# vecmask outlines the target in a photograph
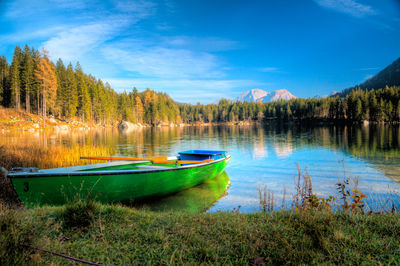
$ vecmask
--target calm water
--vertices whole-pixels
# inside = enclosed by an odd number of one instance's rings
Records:
[[[227,150],[233,156],[225,173],[216,179],[175,195],[143,204],[148,208],[157,210],[170,209],[183,209],[193,211],[228,211],[241,206],[241,212],[260,211],[259,198],[259,186],[266,186],[273,193],[277,208],[290,207],[295,189],[295,179],[298,163],[304,173],[306,167],[312,179],[313,191],[319,196],[337,195],[335,184],[347,177],[351,177],[352,183],[358,183],[358,190],[368,195],[367,204],[372,208],[377,208],[390,198],[399,199],[398,195],[400,188],[400,126],[379,125],[343,127],[330,126],[308,127],[281,125],[268,125],[255,127],[216,127],[152,128],[124,134],[111,130],[85,133],[47,134],[45,140],[39,133],[9,134],[0,135],[3,140],[17,141],[21,138],[39,142],[45,141],[50,145],[110,145],[116,148],[117,155],[143,156],[174,155],[179,151],[191,149],[208,149]],[[285,203],[282,204],[283,190],[286,190]]]

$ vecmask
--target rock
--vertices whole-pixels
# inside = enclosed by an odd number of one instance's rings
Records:
[[[8,173],[8,172],[5,168],[1,167],[0,168],[0,200],[9,206],[22,206],[17,194],[16,193],[11,182],[10,178],[7,177]]]
[[[57,132],[64,132],[69,131],[70,127],[69,129],[69,126],[65,125],[60,125],[58,126],[54,126],[54,130]]]
[[[121,131],[125,132],[129,132],[137,128],[138,127],[137,125],[127,121],[121,121],[118,126],[118,129]]]

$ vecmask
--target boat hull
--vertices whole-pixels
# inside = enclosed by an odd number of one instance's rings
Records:
[[[197,185],[207,180],[212,179],[221,174],[225,168],[229,158],[225,158],[214,162],[200,165],[191,165],[167,169],[146,171],[132,171],[128,170],[120,171],[91,171],[75,172],[67,174],[38,174],[16,175],[10,177],[16,192],[23,203],[29,207],[40,205],[61,205],[77,197],[85,198],[90,197],[94,198],[98,201],[105,203],[121,202],[126,200],[139,199],[156,196],[156,197],[168,195]]]

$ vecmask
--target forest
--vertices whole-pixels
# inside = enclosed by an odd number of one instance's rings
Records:
[[[258,121],[275,119],[284,120],[320,120],[343,121],[361,121],[365,120],[377,122],[400,122],[400,86],[394,86],[376,90],[362,90],[359,88],[354,89],[345,97],[327,97],[320,99],[310,98],[306,99],[302,98],[298,98],[288,101],[280,101],[264,103],[259,102],[257,103],[222,100],[216,105],[179,105],[180,112],[183,122],[188,123],[199,121],[209,122],[258,120]]]
[[[23,49],[16,45],[11,64],[9,64],[4,56],[0,56],[0,103],[5,107],[20,109],[45,116],[50,115],[60,119],[77,119],[81,121],[105,124],[121,120],[125,120],[135,123],[142,123],[155,125],[164,122],[175,123],[260,121],[276,119],[281,120],[315,120],[352,121],[400,122],[400,87],[396,86],[373,89],[365,89],[355,88],[345,96],[327,97],[320,99],[311,98],[305,99],[299,98],[288,101],[283,101],[264,103],[241,102],[224,99],[220,100],[218,104],[182,104],[174,102],[167,94],[147,89],[140,93],[136,88],[118,93],[107,83],[89,74],[84,73],[78,61],[74,67],[71,62],[67,65],[60,59],[54,64],[49,58],[46,50],[39,51],[26,45]]]
[[[5,107],[20,109],[41,115],[50,115],[62,119],[78,119],[85,122],[92,121],[97,123],[106,124],[119,120],[125,120],[140,123],[156,124],[161,121],[180,122],[179,109],[172,99],[165,93],[157,93],[149,89],[139,93],[135,87],[129,93],[125,92],[120,94],[116,93],[109,84],[89,74],[84,73],[79,63],[74,66],[70,63],[66,66],[60,58],[55,65],[49,58],[46,50],[39,51],[26,45],[23,50],[17,45],[15,49],[10,66],[5,57],[0,57],[0,103]]]

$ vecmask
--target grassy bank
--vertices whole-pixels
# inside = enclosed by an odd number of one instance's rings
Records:
[[[11,210],[1,204],[0,219],[0,253],[0,264],[15,263],[66,264],[70,262],[63,258],[19,246],[21,242],[82,259],[103,264],[200,264],[248,264],[255,263],[280,264],[285,263],[296,264],[309,263],[360,264],[397,263],[400,258],[400,220],[398,214],[376,215],[306,211],[285,211],[265,213],[242,214],[234,212],[228,213],[199,214],[177,213],[159,213],[116,206],[102,205],[92,202],[79,201],[62,207],[44,207],[31,210]]]

